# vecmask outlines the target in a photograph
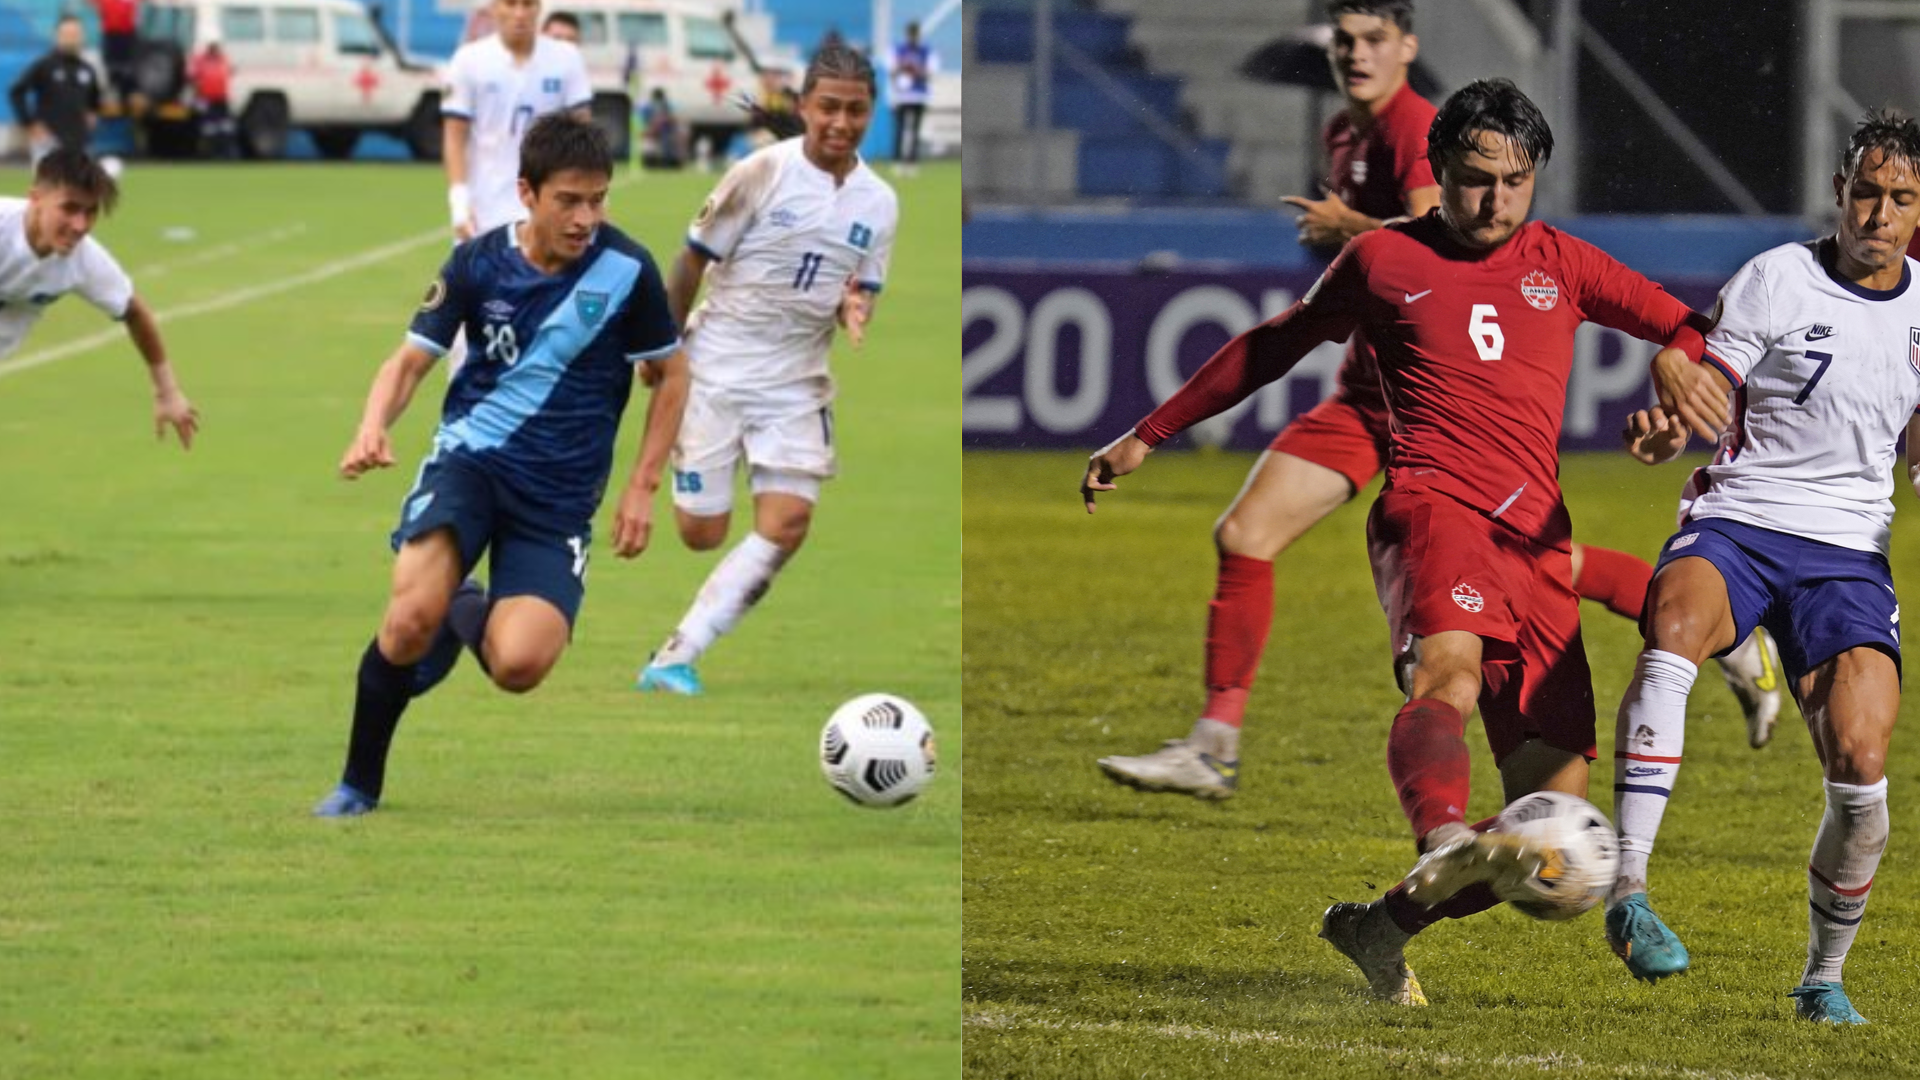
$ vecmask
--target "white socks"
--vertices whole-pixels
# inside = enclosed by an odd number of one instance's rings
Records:
[[[1846,955],[1858,931],[1877,866],[1889,836],[1889,818],[1886,799],[1887,782],[1884,777],[1873,785],[1854,785],[1825,780],[1826,810],[1812,848],[1808,869],[1810,928],[1807,965],[1801,985],[1824,981],[1839,982]]]
[[[733,629],[748,610],[763,596],[789,555],[778,546],[755,532],[749,532],[721,561],[711,573],[672,636],[651,661],[662,666],[693,663],[717,638]]]
[[[1634,675],[1622,701],[1616,724],[1614,821],[1619,832],[1621,865],[1611,900],[1646,891],[1647,862],[1681,762],[1687,698],[1698,672],[1697,666],[1675,654],[1649,649],[1638,656]]]

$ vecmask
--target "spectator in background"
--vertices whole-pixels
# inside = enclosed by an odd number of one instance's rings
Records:
[[[102,38],[101,50],[108,82],[114,88],[116,104],[122,115],[127,114],[135,108],[134,101],[138,94],[135,63],[139,0],[93,0],[98,16]]]
[[[101,102],[100,76],[80,54],[84,45],[84,30],[77,16],[66,15],[56,25],[54,48],[30,65],[12,85],[9,96],[17,121],[25,130],[31,159],[35,164],[58,146],[84,151],[97,120]]]
[[[577,16],[569,12],[557,11],[548,15],[541,26],[541,33],[546,36],[578,47],[581,42],[582,33],[581,24]]]
[[[234,68],[217,38],[209,41],[203,51],[191,60],[188,75],[192,86],[203,153],[217,159],[228,159],[235,156],[235,126],[230,107],[230,84]]]
[[[641,110],[644,143],[643,164],[650,168],[679,168],[685,164],[687,153],[686,132],[661,88],[655,87]]]
[[[910,21],[905,28],[905,40],[894,48],[890,82],[895,119],[894,159],[896,175],[914,175],[921,151],[920,129],[930,94],[930,77],[938,68],[937,53],[921,41],[919,23]]]

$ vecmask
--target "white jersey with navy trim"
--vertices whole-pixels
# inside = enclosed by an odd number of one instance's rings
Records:
[[[27,242],[26,226],[27,200],[15,198],[0,199],[0,357],[15,351],[50,304],[70,293],[76,294],[115,320],[123,318],[133,297],[133,286],[127,275],[102,245],[89,235],[68,255],[51,254],[43,258],[35,254]]]
[[[1897,288],[1870,290],[1835,275],[1832,238],[1775,247],[1749,261],[1723,289],[1704,358],[1734,384],[1733,417],[1712,464],[1703,470],[1704,490],[1691,505],[1692,518],[1724,518],[1853,549],[1887,553],[1890,536],[1896,443],[1920,403],[1920,288],[1913,287],[1916,263],[1907,259]]]
[[[706,274],[706,295],[687,322],[687,351],[695,383],[749,389],[813,382],[823,398],[831,396],[828,355],[843,294],[850,280],[874,292],[884,286],[898,215],[896,194],[864,163],[858,164],[842,183],[806,159],[800,137],[765,147],[731,167],[690,228],[687,244],[713,261]]]
[[[536,38],[533,52],[525,63],[518,62],[496,33],[461,46],[450,61],[441,114],[469,120],[468,182],[478,229],[482,232],[525,216],[517,192],[520,144],[526,130],[537,117],[557,111],[591,107],[592,91],[582,55],[574,45],[541,35]]]

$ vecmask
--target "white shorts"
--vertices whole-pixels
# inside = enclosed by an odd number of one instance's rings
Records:
[[[704,385],[696,381],[692,387],[673,456],[675,506],[692,515],[713,516],[729,512],[733,504],[735,475],[743,455],[749,467],[749,487],[754,495],[778,492],[817,502],[821,481],[837,474],[831,401],[810,385],[799,391],[741,391]]]

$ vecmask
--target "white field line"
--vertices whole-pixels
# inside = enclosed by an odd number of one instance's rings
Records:
[[[368,249],[312,268],[304,272],[221,294],[156,313],[157,322],[166,323],[227,310],[250,302],[334,277],[381,262],[432,242],[447,243],[447,229],[442,226],[395,242]],[[127,337],[125,327],[115,324],[104,329],[50,348],[29,353],[0,363],[0,379],[84,353]]]
[[[1030,1010],[999,1007],[968,1013],[963,1020],[964,1027],[989,1031],[1034,1030],[1123,1035],[1192,1041],[1221,1046],[1274,1046],[1320,1054],[1354,1057],[1377,1057],[1405,1063],[1410,1061],[1442,1066],[1533,1068],[1543,1073],[1593,1075],[1634,1080],[1777,1080],[1770,1074],[1716,1071],[1634,1064],[1616,1065],[1589,1063],[1572,1054],[1472,1056],[1348,1041],[1330,1042],[1302,1038],[1273,1031],[1221,1029],[1194,1025],[1113,1021],[1101,1022],[1052,1020],[1033,1014]]]
[[[137,283],[187,267],[198,265],[234,255],[250,249],[298,236],[307,230],[306,222],[298,222],[222,244],[173,259],[161,261],[127,272]]]

